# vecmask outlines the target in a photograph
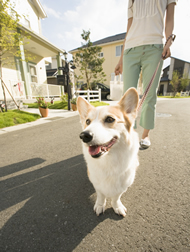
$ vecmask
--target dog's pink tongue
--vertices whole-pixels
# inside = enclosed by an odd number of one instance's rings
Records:
[[[89,146],[89,151],[90,155],[94,156],[98,154],[101,150],[101,147],[99,146]]]

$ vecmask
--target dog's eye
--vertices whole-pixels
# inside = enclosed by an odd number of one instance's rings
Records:
[[[86,122],[87,125],[90,125],[91,122],[90,119],[87,119]]]
[[[109,116],[107,118],[106,116],[105,122],[108,123],[113,123],[115,120],[113,117]]]

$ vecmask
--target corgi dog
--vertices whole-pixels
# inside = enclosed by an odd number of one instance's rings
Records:
[[[105,212],[106,202],[106,198],[111,198],[111,204],[116,214],[125,216],[127,210],[121,201],[121,196],[134,181],[136,170],[139,164],[138,160],[139,140],[138,135],[133,128],[136,116],[137,116],[138,94],[135,88],[129,88],[119,102],[114,106],[104,106],[95,108],[82,97],[78,97],[77,102],[77,106],[83,130],[79,136],[82,140],[83,152],[87,165],[89,179],[94,186],[97,196],[96,202],[94,206],[94,210],[97,216]]]

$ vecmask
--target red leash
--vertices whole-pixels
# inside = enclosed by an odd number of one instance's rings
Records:
[[[153,74],[153,75],[144,93],[140,101],[138,106],[137,111],[139,111],[142,106],[143,103],[146,98],[149,91],[151,87],[157,73],[158,69],[160,65],[160,63],[162,59],[162,56],[158,63],[157,67],[154,73]]]
[[[140,101],[138,106],[137,111],[139,111],[142,106],[143,103],[146,98],[149,91],[151,87],[157,73],[158,69],[160,65],[160,63],[163,58],[161,57],[156,68],[155,72],[154,72],[152,77],[142,97]],[[166,41],[165,46],[171,37],[172,38],[172,42],[174,41],[176,36],[173,34],[171,34]]]

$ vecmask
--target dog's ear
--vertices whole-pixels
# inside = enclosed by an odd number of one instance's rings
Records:
[[[130,118],[134,120],[136,117],[137,113],[137,109],[139,98],[137,90],[135,88],[131,88],[127,90],[119,102],[119,104],[122,109],[125,113],[130,114]]]
[[[77,100],[77,109],[80,115],[81,120],[82,124],[85,120],[86,122],[86,118],[90,110],[94,108],[92,105],[83,98],[79,96]]]

